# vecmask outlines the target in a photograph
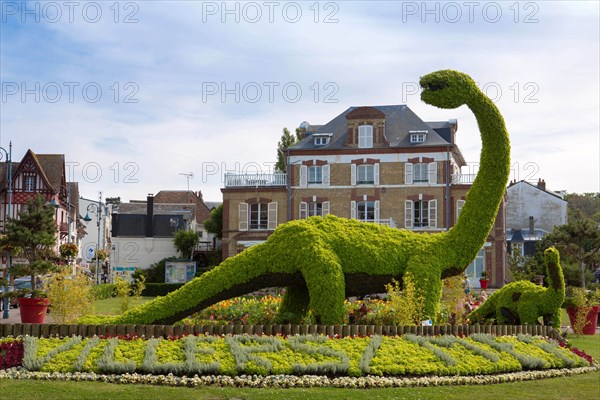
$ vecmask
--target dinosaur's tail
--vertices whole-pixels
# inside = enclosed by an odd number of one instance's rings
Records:
[[[466,318],[472,323],[481,322],[486,319],[494,316],[496,311],[496,305],[498,297],[495,292],[481,305],[476,309],[471,312]]]
[[[120,323],[155,324],[172,324],[193,313],[223,300],[245,294],[266,287],[283,287],[302,280],[301,275],[292,269],[283,272],[280,267],[274,272],[276,265],[281,266],[280,262],[272,258],[273,250],[266,243],[253,246],[234,257],[227,259],[214,269],[191,281],[177,290],[126,312],[117,318],[115,322]]]

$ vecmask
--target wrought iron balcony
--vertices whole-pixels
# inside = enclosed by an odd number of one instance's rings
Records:
[[[287,175],[284,173],[260,174],[229,174],[225,174],[225,187],[254,187],[277,186],[286,186],[287,180]]]

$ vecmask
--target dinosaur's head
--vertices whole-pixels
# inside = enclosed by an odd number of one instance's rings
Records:
[[[422,89],[421,98],[423,102],[435,106],[439,108],[450,109],[458,108],[462,105],[469,103],[473,96],[478,90],[474,81],[466,74],[452,70],[440,70],[421,77],[420,82]]]

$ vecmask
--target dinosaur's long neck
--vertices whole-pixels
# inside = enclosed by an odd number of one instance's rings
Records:
[[[481,135],[482,145],[479,170],[476,178],[467,195],[466,200],[456,224],[450,230],[447,235],[446,247],[451,253],[452,263],[446,267],[453,271],[452,275],[462,272],[475,257],[477,253],[483,245],[493,225],[504,194],[510,171],[510,145],[508,135],[502,115],[490,99],[478,90],[478,95],[467,104],[475,115]]]
[[[553,297],[559,296],[561,305],[564,298],[565,292],[565,284],[564,277],[562,269],[560,265],[560,260],[557,252],[557,254],[545,255],[546,271],[547,275],[546,279],[548,283],[548,287],[549,295]]]

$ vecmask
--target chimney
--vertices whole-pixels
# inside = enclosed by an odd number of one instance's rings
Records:
[[[545,180],[544,180],[540,178],[538,181],[537,186],[540,190],[546,191],[546,184]]]
[[[148,237],[153,237],[153,212],[154,198],[153,194],[149,193],[147,197],[147,204],[146,225],[146,229],[145,236]]]
[[[529,216],[529,231],[530,235],[534,235],[535,233],[535,223],[534,218],[533,216]]]

